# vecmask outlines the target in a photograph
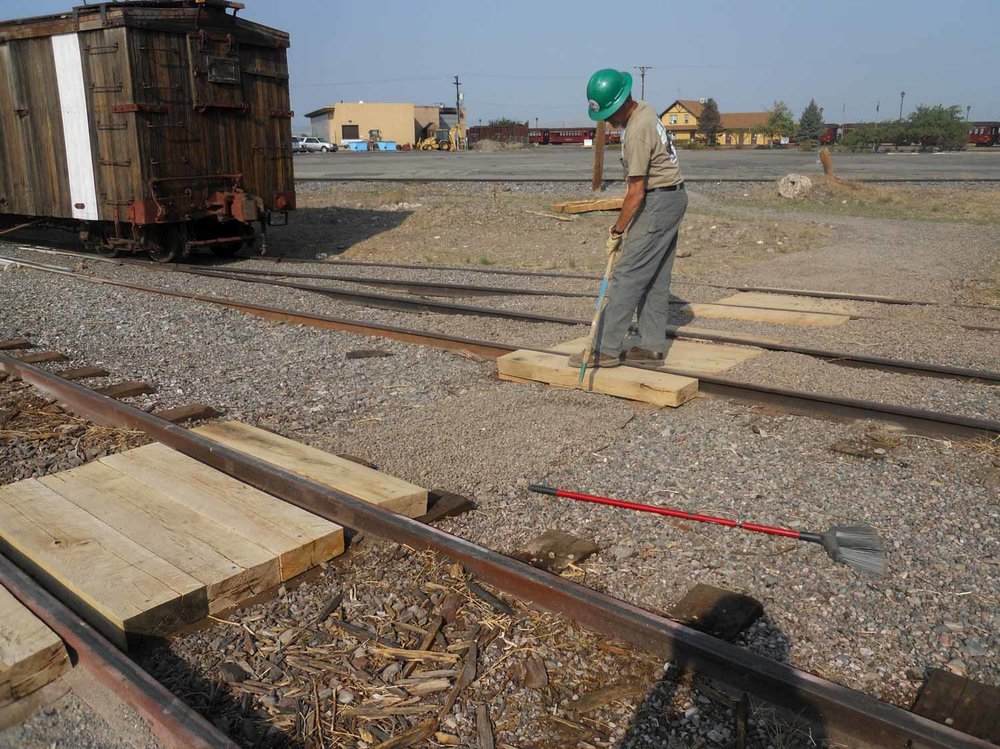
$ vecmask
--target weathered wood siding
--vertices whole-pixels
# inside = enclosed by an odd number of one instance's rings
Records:
[[[88,8],[75,15],[0,24],[0,213],[65,218],[84,217],[71,195],[70,167],[79,186],[80,152],[72,148],[69,164],[64,134],[79,135],[79,128],[65,128],[52,37],[76,33],[71,45],[79,44],[90,137],[94,188],[101,220],[127,222],[137,216],[154,217],[159,213],[174,221],[196,216],[212,193],[240,188],[262,199],[265,209],[276,209],[276,194],[294,191],[290,143],[291,133],[286,34],[231,16],[218,7],[111,7],[104,16]],[[59,53],[66,67],[67,44],[60,42]]]

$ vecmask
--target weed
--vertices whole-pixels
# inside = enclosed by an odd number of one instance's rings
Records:
[[[576,269],[577,265],[575,259],[571,258],[568,262],[568,267],[571,269]]]
[[[489,266],[494,265],[496,261],[494,261],[489,258],[485,256],[481,256],[479,260],[479,265]]]

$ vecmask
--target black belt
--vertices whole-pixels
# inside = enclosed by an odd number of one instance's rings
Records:
[[[684,183],[682,182],[675,185],[668,186],[655,188],[646,191],[647,193],[661,191],[672,192],[670,191],[684,190],[685,188]]]

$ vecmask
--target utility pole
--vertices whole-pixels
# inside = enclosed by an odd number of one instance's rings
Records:
[[[461,115],[461,101],[460,84],[459,75],[454,75],[454,84],[456,88],[456,123],[459,132],[458,143],[458,148],[461,148],[461,136],[462,132],[461,123],[462,120]]]
[[[899,118],[900,122],[902,120],[903,108],[903,103],[905,96],[906,92],[902,91],[900,94],[901,100],[899,114]]]
[[[644,100],[644,85],[646,73],[649,70],[653,69],[653,66],[634,66],[634,69],[638,69],[640,71],[641,83],[641,91],[640,98]]]
[[[970,119],[971,105],[967,105],[966,110],[967,108],[967,123],[970,122]]]

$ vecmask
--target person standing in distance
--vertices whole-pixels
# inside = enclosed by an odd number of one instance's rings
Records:
[[[623,205],[616,221],[610,229],[608,251],[613,251],[624,238],[622,252],[615,265],[608,287],[608,302],[599,321],[592,352],[587,362],[588,367],[611,367],[619,365],[633,316],[637,317],[639,345],[630,347],[624,354],[625,361],[645,364],[662,362],[667,345],[669,287],[680,225],[686,211],[688,201],[673,142],[653,110],[645,101],[632,100],[632,75],[612,69],[602,69],[593,74],[587,86],[589,116],[594,121],[606,120],[614,127],[622,129],[622,161],[627,187]],[[581,367],[583,353],[570,356],[569,366]]]

